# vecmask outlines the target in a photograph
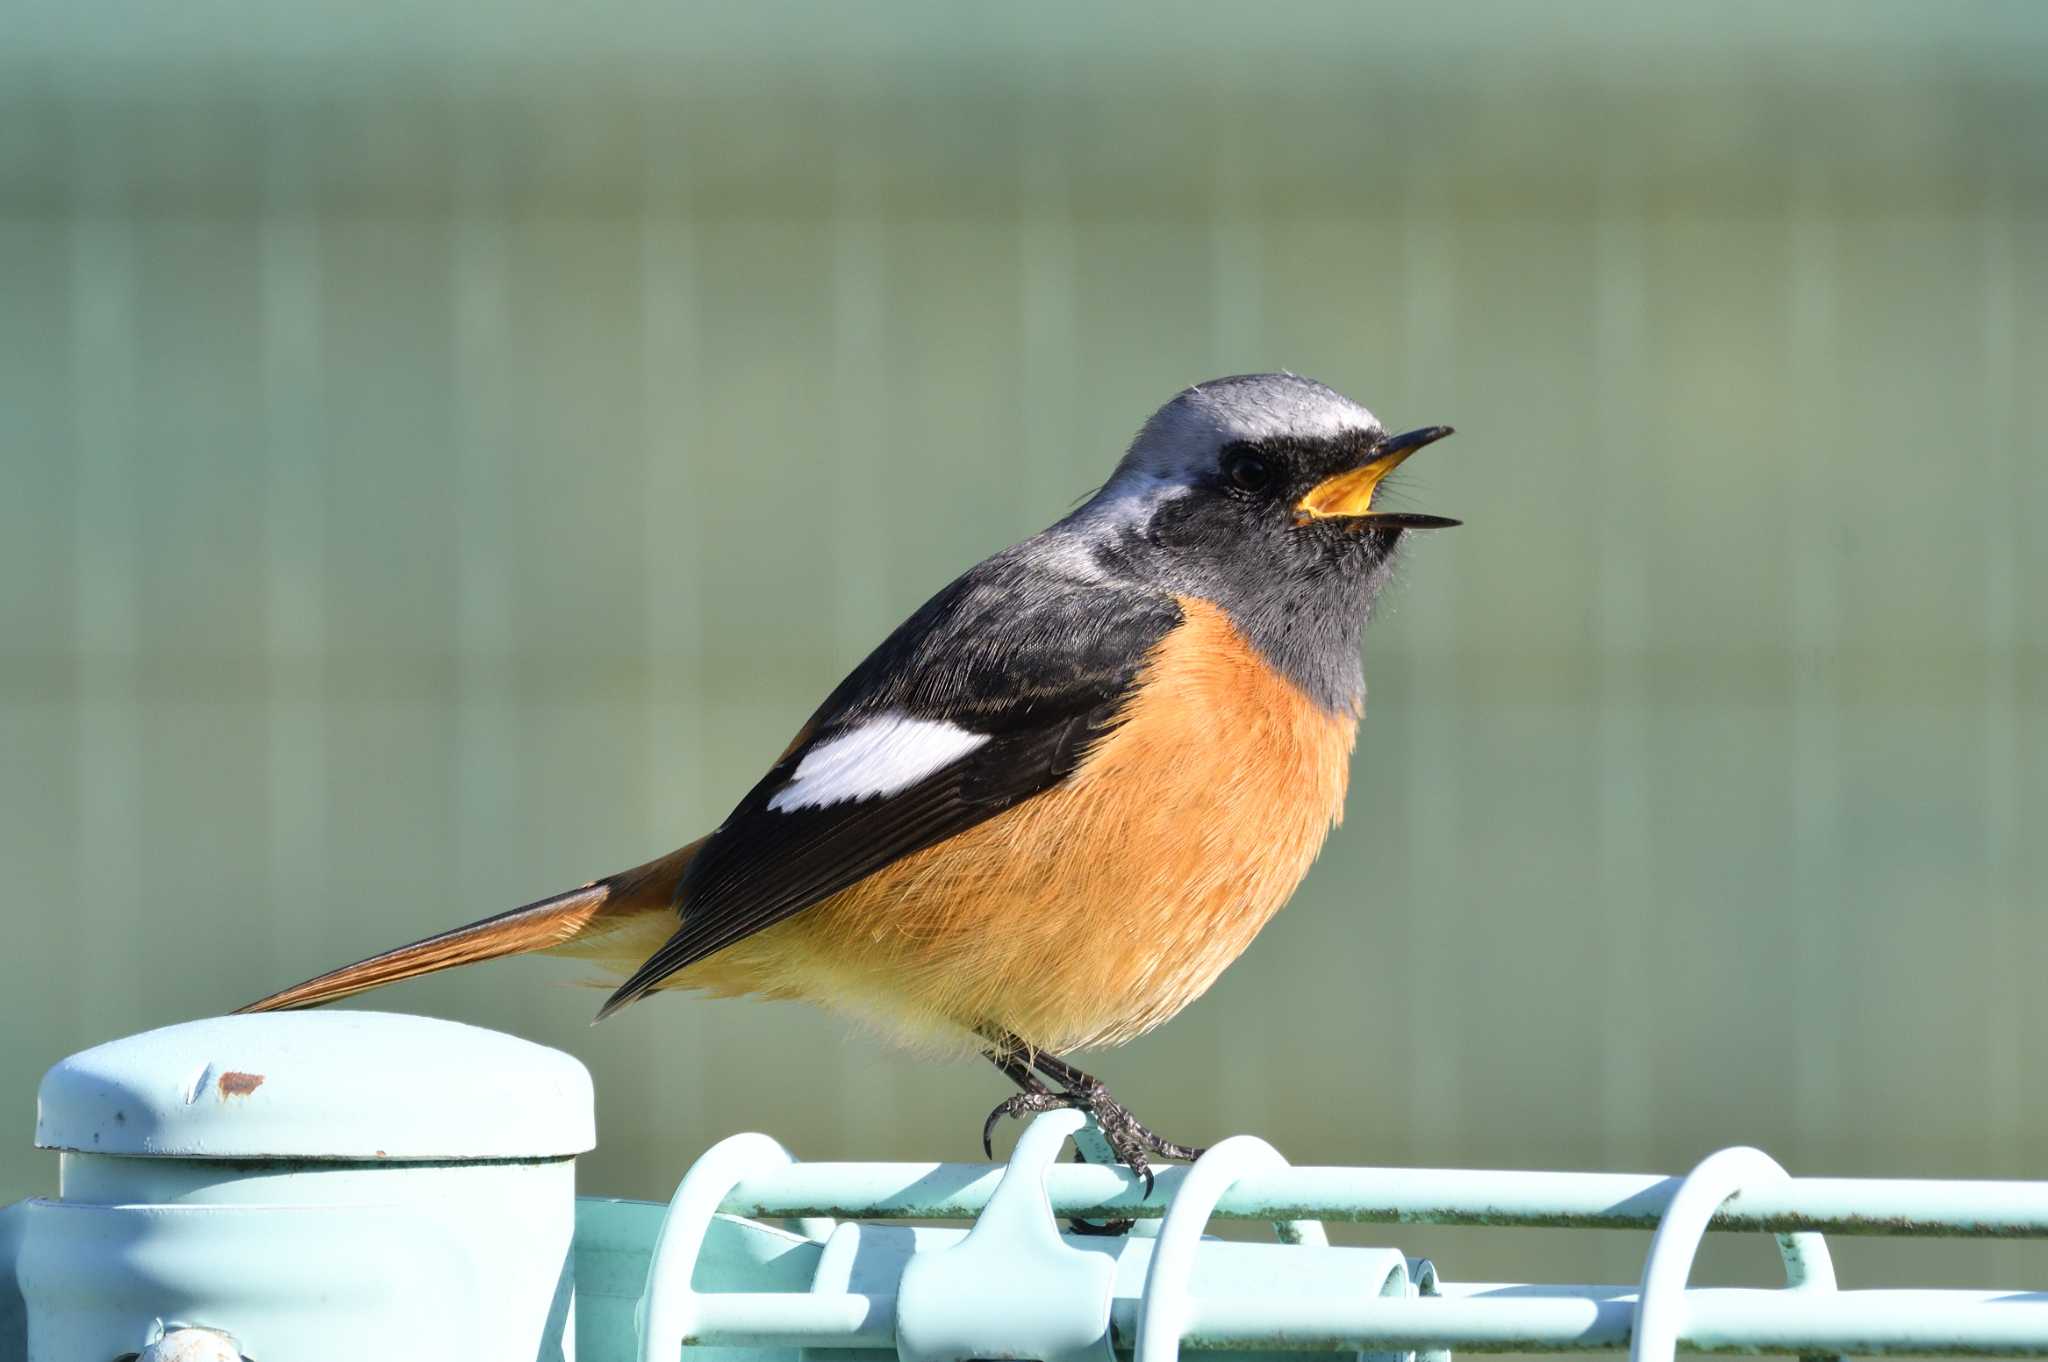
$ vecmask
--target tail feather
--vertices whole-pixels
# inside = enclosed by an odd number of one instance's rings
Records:
[[[307,1008],[351,996],[378,987],[457,966],[526,953],[550,953],[623,962],[625,973],[674,929],[674,888],[700,843],[694,843],[654,862],[382,953],[326,973],[236,1009],[239,1014]],[[632,941],[611,939],[634,928],[632,937],[647,937],[647,944],[635,952]]]

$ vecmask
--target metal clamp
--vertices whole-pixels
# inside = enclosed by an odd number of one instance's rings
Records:
[[[1696,1253],[1710,1220],[1723,1204],[1746,1189],[1789,1180],[1788,1172],[1761,1150],[1739,1146],[1720,1150],[1701,1161],[1681,1182],[1659,1222],[1646,1257],[1630,1345],[1630,1362],[1664,1362],[1675,1357],[1678,1341],[1687,1324],[1687,1284]],[[1836,1279],[1824,1235],[1811,1231],[1777,1234],[1789,1288],[1834,1292]]]
[[[1068,1245],[1059,1234],[1045,1183],[1068,1138],[1088,1124],[1085,1114],[1068,1109],[1039,1116],[1021,1134],[1002,1179],[965,1239],[944,1250],[915,1254],[903,1267],[896,1302],[896,1349],[903,1362],[950,1362],[979,1357],[1028,1357],[1050,1362],[1113,1362],[1110,1324],[1117,1260],[1113,1253],[1080,1250]]]

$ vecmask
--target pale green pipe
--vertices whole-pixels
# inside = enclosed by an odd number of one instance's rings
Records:
[[[1638,1296],[1622,1285],[1446,1283],[1436,1298],[1290,1297],[1282,1310],[1268,1297],[1194,1299],[1181,1346],[1191,1349],[1392,1350],[1447,1348],[1468,1351],[1548,1351],[1627,1348]],[[1688,1321],[1680,1335],[1680,1347],[1690,1351],[1945,1355],[2048,1356],[2048,1294],[1968,1290],[1860,1290],[1826,1294],[1764,1289],[1693,1289],[1687,1293]],[[895,1302],[891,1295],[846,1295],[818,1298],[762,1293],[737,1293],[700,1297],[699,1327],[687,1341],[706,1346],[776,1348],[885,1348],[893,1345]],[[1112,1320],[1118,1347],[1131,1347],[1136,1303],[1120,1301]]]
[[[1318,1298],[1290,1301],[1282,1323],[1269,1301],[1253,1298],[1196,1300],[1183,1346],[1193,1349],[1251,1348],[1401,1350],[1447,1347],[1465,1351],[1551,1351],[1627,1348],[1636,1304],[1635,1293],[1604,1286],[1497,1286],[1468,1286],[1438,1299]],[[1892,1290],[1825,1293],[1747,1289],[1689,1290],[1680,1347],[1692,1351],[1807,1354],[2048,1356],[2048,1295],[1973,1291]]]
[[[681,1340],[685,1345],[738,1346],[757,1348],[893,1348],[895,1341],[896,1296],[889,1294],[840,1294],[808,1296],[779,1293],[719,1293],[696,1296],[693,1327]]]
[[[1654,1229],[1680,1182],[1664,1175],[1291,1166],[1244,1177],[1222,1197],[1217,1218]],[[1785,1232],[1806,1229],[1848,1234],[2048,1238],[2048,1183],[1887,1179],[1795,1178],[1735,1196],[1712,1217],[1710,1230]],[[827,1215],[872,1218],[970,1218],[978,1213],[1002,1175],[1002,1168],[982,1164],[806,1162],[741,1182],[720,1205],[726,1212],[764,1219]],[[1125,1169],[1062,1164],[1047,1177],[1053,1208],[1058,1216],[1162,1215],[1187,1174],[1184,1168],[1161,1169],[1151,1198]]]

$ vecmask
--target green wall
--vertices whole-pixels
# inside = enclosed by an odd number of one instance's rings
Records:
[[[834,681],[895,621],[966,564],[1048,522],[1100,479],[1142,417],[1182,384],[1279,367],[1323,377],[1398,424],[1460,427],[1404,477],[1405,504],[1469,521],[1416,547],[1367,641],[1371,698],[1345,824],[1293,904],[1202,1003],[1098,1068],[1150,1123],[1186,1141],[1257,1130],[1299,1161],[1676,1169],[1721,1143],[1758,1143],[1799,1172],[2048,1175],[2043,821],[2048,819],[2048,545],[2029,528],[2048,498],[2048,18],[2034,5],[1641,6],[1289,9],[653,8],[350,6],[244,16],[177,6],[28,7],[0,58],[0,997],[0,1201],[53,1185],[53,1160],[28,1149],[37,1074],[74,1048],[235,1004],[329,965],[645,858],[712,826]],[[591,1190],[658,1197],[715,1137],[760,1127],[812,1157],[968,1157],[1002,1082],[986,1067],[895,1057],[807,1010],[663,997],[593,1031],[575,965],[521,960],[392,989],[373,1004],[478,1021],[572,1049],[598,1076],[602,1144],[584,1173]],[[1632,1275],[1641,1241],[1412,1232],[1456,1277]],[[1842,1253],[1847,1280],[2040,1277],[2042,1256],[1973,1247]],[[1708,1269],[1766,1272],[1768,1248],[1742,1245]]]

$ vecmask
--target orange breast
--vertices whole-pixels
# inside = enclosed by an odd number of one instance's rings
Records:
[[[1125,718],[1066,783],[945,842],[933,846],[675,976],[673,986],[808,1000],[861,1016],[914,1043],[971,1044],[977,1027],[997,1027],[1052,1053],[1122,1042],[1169,1018],[1205,990],[1292,894],[1340,815],[1358,717],[1324,712],[1256,656],[1217,607],[1184,599],[1185,623],[1157,646]]]

